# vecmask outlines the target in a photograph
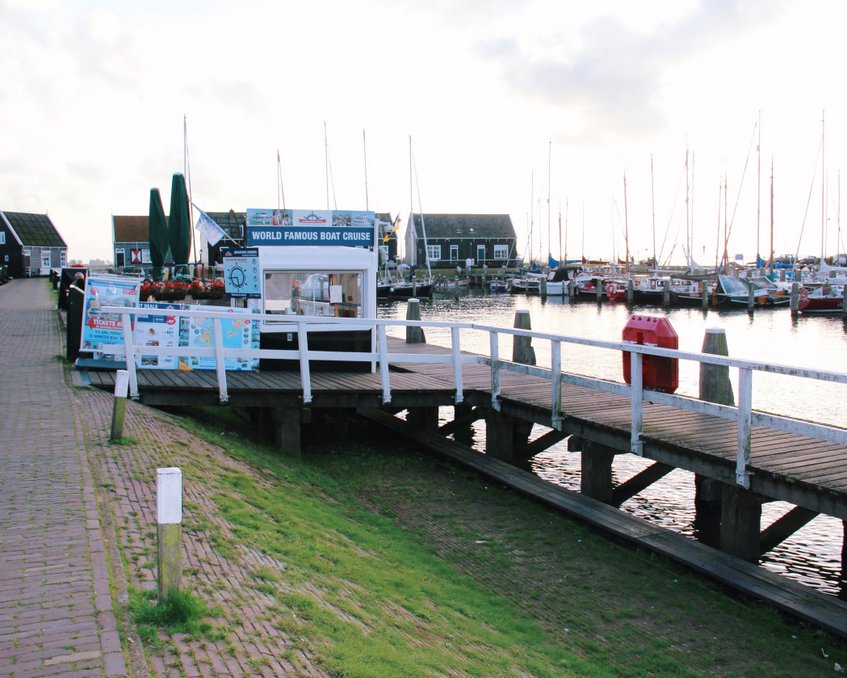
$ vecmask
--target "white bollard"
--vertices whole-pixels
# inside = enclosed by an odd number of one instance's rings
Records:
[[[158,577],[158,595],[160,604],[172,593],[179,591],[181,582],[181,533],[182,511],[182,473],[180,468],[157,468]]]
[[[126,401],[128,393],[128,374],[127,370],[117,370],[115,376],[114,398],[110,437],[110,441],[116,441],[123,437],[123,429]]]

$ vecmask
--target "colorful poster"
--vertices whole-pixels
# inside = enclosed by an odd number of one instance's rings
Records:
[[[258,254],[258,248],[220,248],[223,261],[225,288],[226,293],[233,297],[256,298],[261,298],[259,261]]]
[[[136,317],[133,335],[133,340],[136,346],[177,347],[179,338],[179,319],[175,316],[171,316],[159,314],[144,314]],[[142,355],[136,356],[136,367],[147,369],[177,369],[177,355]],[[178,304],[147,302],[139,302],[138,309],[183,309],[184,305]]]
[[[140,287],[143,279],[117,276],[90,274],[86,282],[82,324],[80,350],[94,353],[96,358],[105,355],[114,356],[115,352],[109,346],[124,345],[122,315],[115,313],[104,313],[99,309],[107,307],[132,307],[138,304]]]
[[[374,247],[375,212],[366,211],[334,210],[296,210],[248,209],[246,214],[247,236],[247,245],[252,247],[259,246],[327,246]]]
[[[224,348],[259,348],[260,321],[252,315],[254,309],[220,308],[237,317],[221,320]],[[195,348],[215,348],[214,324],[211,318],[189,318],[183,318],[180,328],[179,345]],[[180,358],[178,368],[183,369],[215,370],[215,356],[201,357]],[[236,358],[225,358],[225,369],[229,371],[247,371],[255,369],[258,365],[258,359]]]

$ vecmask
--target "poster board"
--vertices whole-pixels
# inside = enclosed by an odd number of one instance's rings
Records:
[[[99,310],[104,307],[134,307],[138,305],[140,288],[142,283],[142,278],[129,278],[121,276],[90,274],[86,281],[81,333],[80,352],[92,352],[92,358],[114,360],[116,356],[115,346],[123,347],[123,321],[121,315],[114,313],[104,313]]]
[[[253,309],[227,308],[225,312],[233,314],[234,318],[221,320],[224,348],[259,348],[260,328],[260,321],[258,317],[251,317],[254,313]],[[179,346],[198,348],[214,348],[214,326],[212,318],[188,317],[182,319],[179,332]],[[201,357],[180,357],[178,365],[179,370],[215,370],[215,356]],[[249,371],[258,368],[258,359],[238,358],[225,358],[225,367],[226,371]],[[188,306],[189,310],[197,307]]]
[[[156,314],[139,314],[136,318],[133,333],[133,341],[135,345],[139,345],[174,348],[178,346],[180,319],[175,316]],[[136,367],[144,369],[176,369],[179,361],[176,355],[142,355],[136,356]],[[181,304],[149,302],[139,302],[138,309],[181,309],[185,307]]]

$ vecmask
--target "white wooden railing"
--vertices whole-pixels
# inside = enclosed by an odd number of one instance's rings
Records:
[[[642,454],[643,402],[647,401],[735,421],[737,426],[736,482],[749,489],[749,466],[753,425],[789,432],[847,446],[847,429],[752,411],[753,372],[762,372],[847,385],[847,373],[809,369],[625,342],[613,342],[477,324],[387,319],[316,318],[305,316],[277,316],[256,314],[250,317],[279,332],[297,332],[298,350],[225,348],[222,339],[222,319],[234,320],[233,314],[210,307],[197,307],[193,310],[106,307],[100,312],[120,315],[123,319],[124,346],[115,348],[115,354],[124,356],[155,355],[214,357],[220,403],[228,402],[225,358],[294,360],[299,362],[303,401],[306,405],[312,401],[310,366],[311,361],[364,362],[379,372],[383,404],[392,402],[388,367],[405,363],[439,363],[452,365],[456,405],[464,400],[462,369],[463,364],[482,364],[490,367],[491,407],[500,410],[500,375],[503,370],[542,378],[549,382],[552,404],[549,426],[561,431],[566,410],[562,402],[562,384],[571,384],[629,398],[631,405],[630,449],[635,454]],[[643,359],[645,355],[716,365],[738,370],[738,406],[720,405],[681,395],[643,389]],[[131,315],[156,315],[213,319],[215,345],[211,348],[157,347],[135,344],[130,329]],[[561,344],[580,345],[630,353],[631,384],[561,372]],[[417,327],[448,328],[451,336],[450,352],[441,354],[389,352],[386,330],[390,328]],[[499,352],[500,340],[503,335],[550,342],[551,368],[521,364],[501,359]],[[340,332],[370,329],[375,335],[374,350],[359,352],[309,350],[310,332]],[[461,352],[462,332],[488,332],[489,356]],[[139,395],[135,359],[126,360],[131,398]],[[847,402],[847,389],[841,401]]]

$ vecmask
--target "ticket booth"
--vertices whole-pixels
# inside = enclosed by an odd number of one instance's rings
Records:
[[[371,212],[307,211],[290,210],[276,211],[268,218],[268,210],[247,210],[248,244],[258,247],[258,272],[261,296],[250,303],[272,319],[263,321],[260,342],[261,349],[297,350],[299,346],[296,324],[283,322],[287,317],[306,316],[321,318],[376,318],[377,253],[375,249],[375,215]],[[328,324],[324,329],[309,328],[309,350],[349,352],[371,352],[376,344],[371,327],[350,322],[341,327]],[[371,371],[372,362],[312,361],[311,370],[354,371]],[[261,359],[259,370],[295,370],[300,368],[297,360]]]

